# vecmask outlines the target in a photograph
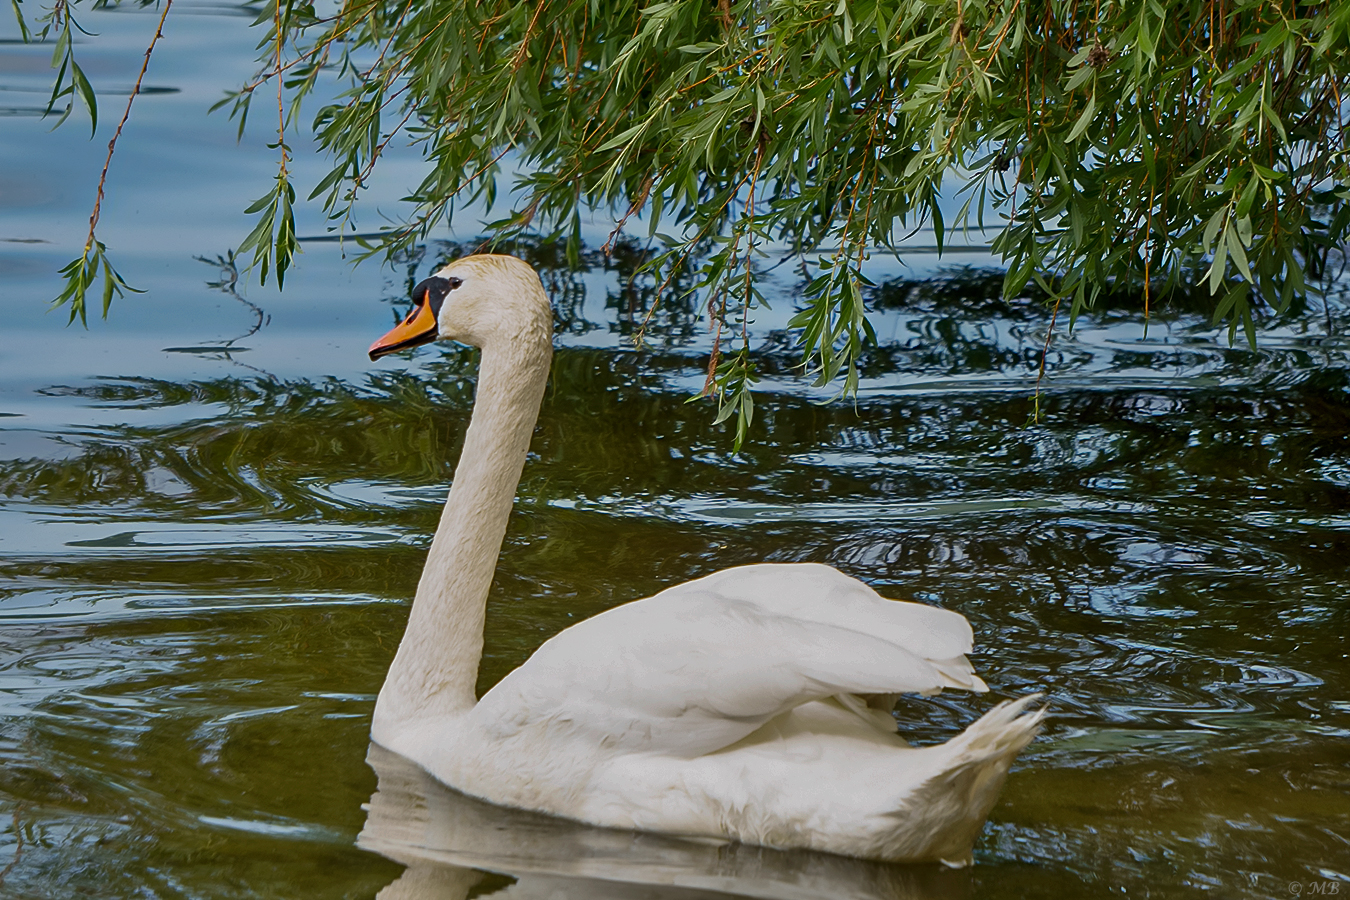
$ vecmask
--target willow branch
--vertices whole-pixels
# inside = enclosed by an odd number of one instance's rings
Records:
[[[172,4],[172,0],[166,0],[153,37],[145,53],[141,67],[120,120],[108,145],[108,152],[101,173],[97,188],[96,200],[90,218],[89,230],[83,252],[87,256],[95,241],[95,230],[101,214],[101,205],[104,199],[106,179],[117,142],[128,119],[135,99],[138,95],[154,49],[162,34],[163,27]]]

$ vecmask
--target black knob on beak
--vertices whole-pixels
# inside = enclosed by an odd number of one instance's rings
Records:
[[[412,299],[418,306],[429,302],[434,316],[438,316],[445,297],[451,289],[451,284],[449,280],[436,276],[432,276],[417,284],[412,290]]]

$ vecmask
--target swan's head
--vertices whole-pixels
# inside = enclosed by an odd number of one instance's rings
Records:
[[[481,347],[503,342],[542,341],[551,343],[552,315],[548,299],[538,275],[530,265],[512,256],[482,254],[465,257],[450,263],[416,286],[412,291],[413,309],[404,320],[370,347],[369,354],[372,360],[395,351],[439,340],[450,340]]]

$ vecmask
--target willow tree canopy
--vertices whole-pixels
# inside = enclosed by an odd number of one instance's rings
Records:
[[[283,276],[296,249],[286,132],[311,127],[335,164],[318,185],[302,185],[340,228],[389,142],[415,141],[428,161],[406,222],[372,242],[370,250],[396,251],[422,239],[470,198],[509,197],[513,208],[490,228],[498,239],[531,232],[578,244],[583,208],[611,209],[620,227],[639,226],[659,241],[651,277],[702,291],[718,329],[710,386],[722,396],[722,414],[749,420],[754,373],[742,323],[761,299],[753,272],[764,251],[799,253],[809,267],[804,307],[796,319],[805,365],[821,381],[856,385],[856,362],[870,334],[862,297],[862,262],[923,227],[940,247],[953,230],[988,225],[1007,268],[1005,295],[1014,296],[1034,285],[1074,316],[1106,290],[1136,295],[1142,315],[1180,285],[1203,283],[1214,297],[1214,317],[1253,338],[1253,308],[1287,309],[1347,235],[1350,174],[1346,126],[1350,64],[1350,4],[1333,0],[636,0],[347,0],[334,5],[284,1],[262,10],[259,78],[226,98],[236,115],[284,121],[277,183],[252,208],[258,225],[243,243],[262,273]],[[85,255],[67,268],[66,300],[78,314],[102,264],[106,303],[121,286],[91,231]],[[299,102],[329,78],[346,91],[302,121]],[[57,98],[94,100],[73,60],[62,72]],[[49,33],[70,35],[70,0],[44,20]],[[525,175],[514,185],[498,185],[506,154]]]

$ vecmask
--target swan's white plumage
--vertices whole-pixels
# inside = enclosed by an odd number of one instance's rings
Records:
[[[656,752],[689,757],[715,752],[745,737],[773,718],[807,702],[835,695],[933,693],[945,687],[982,688],[962,656],[971,646],[971,629],[961,615],[921,605],[884,600],[867,586],[825,565],[753,565],[723,571],[610,610],[573,626],[543,644],[528,663],[506,677],[478,704],[485,722],[496,722],[501,736],[550,716],[568,719],[597,741],[624,752]]]
[[[947,744],[913,749],[898,735],[890,711],[899,693],[933,694],[945,688],[987,690],[965,659],[972,646],[971,626],[958,613],[886,598],[829,566],[811,564],[764,564],[729,569],[610,610],[560,632],[477,702],[473,699],[487,593],[540,402],[551,356],[551,314],[537,274],[510,257],[480,256],[459,260],[438,273],[452,288],[436,321],[439,337],[472,342],[483,350],[475,409],[449,498],[423,573],[405,635],[377,703],[371,736],[416,762],[444,783],[496,803],[557,814],[597,824],[895,860],[964,863],[1012,761],[1037,732],[1043,712],[1020,716],[1032,698],[1001,704]]]

